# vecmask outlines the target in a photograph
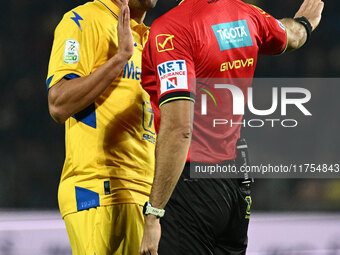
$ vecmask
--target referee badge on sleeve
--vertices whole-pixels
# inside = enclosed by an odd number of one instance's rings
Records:
[[[69,40],[66,40],[65,45],[64,55],[63,59],[65,63],[70,64],[78,63],[79,61],[79,43],[75,40],[71,39],[67,39]]]
[[[156,44],[157,50],[158,52],[162,52],[172,50],[174,50],[173,40],[172,40],[174,37],[174,35],[166,34],[160,34],[156,36]]]

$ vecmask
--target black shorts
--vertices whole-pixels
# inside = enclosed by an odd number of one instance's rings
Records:
[[[247,246],[247,234],[249,219],[251,201],[249,184],[242,184],[236,179],[190,179],[189,174],[190,168],[187,164],[165,209],[165,216],[160,220],[162,231],[161,239],[159,244],[158,255],[165,255],[238,255],[245,254]]]

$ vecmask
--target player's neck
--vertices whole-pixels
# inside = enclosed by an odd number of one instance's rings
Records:
[[[146,13],[146,11],[138,9],[139,8],[131,8],[130,6],[130,18],[136,21],[136,22],[140,24],[143,23]],[[121,0],[111,0],[112,2],[120,8],[122,3],[121,4]]]
[[[146,13],[145,11],[137,10],[135,10],[131,9],[130,11],[130,15],[131,19],[135,20],[138,24],[139,24],[143,23]]]

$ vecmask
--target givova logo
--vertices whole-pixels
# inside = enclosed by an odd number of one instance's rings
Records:
[[[229,49],[245,47],[249,46],[253,46],[253,44],[249,30],[246,20],[240,20],[228,23],[223,23],[211,26],[217,39],[220,49],[220,51],[228,50]]]

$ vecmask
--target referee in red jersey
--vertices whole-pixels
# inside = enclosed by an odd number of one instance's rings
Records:
[[[244,183],[234,179],[190,179],[188,152],[191,146],[190,162],[232,164],[237,158],[237,141],[240,136],[240,125],[225,128],[219,132],[208,129],[204,122],[196,122],[199,109],[194,108],[194,101],[199,102],[201,91],[188,81],[192,78],[247,78],[251,80],[254,74],[258,54],[276,55],[302,47],[310,39],[312,31],[319,25],[324,4],[321,0],[305,0],[294,17],[277,20],[263,10],[238,0],[184,0],[176,7],[155,21],[152,25],[148,41],[143,52],[142,68],[143,72],[142,84],[144,89],[150,94],[151,102],[155,116],[155,126],[158,131],[156,150],[156,165],[154,181],[149,201],[144,205],[145,223],[144,235],[139,254],[182,255],[238,255],[246,253],[249,216],[250,196],[249,183]],[[238,122],[242,122],[242,115],[233,115],[229,106],[218,110]],[[236,68],[234,62],[244,63]],[[245,91],[248,86],[243,86],[240,90]],[[192,123],[195,111],[195,123]],[[195,132],[192,137],[193,124]]]

